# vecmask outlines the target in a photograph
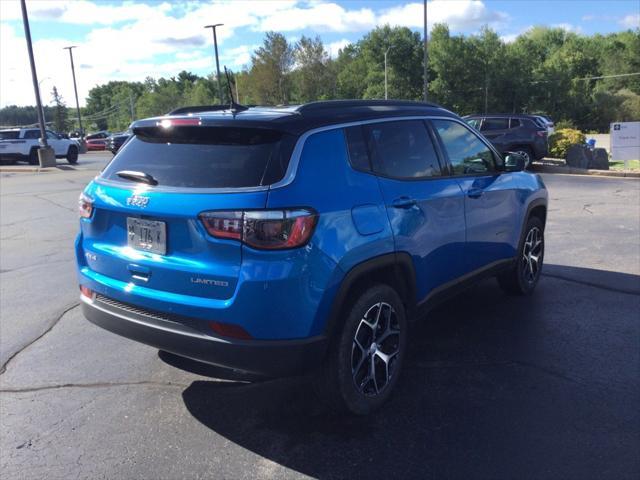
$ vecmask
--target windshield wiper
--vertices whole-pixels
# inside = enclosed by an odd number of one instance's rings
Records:
[[[119,177],[137,182],[141,182],[150,185],[157,185],[158,183],[154,177],[149,174],[143,172],[124,170],[116,172]]]

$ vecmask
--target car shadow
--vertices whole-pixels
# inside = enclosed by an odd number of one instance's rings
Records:
[[[640,469],[632,448],[640,439],[634,425],[640,425],[640,418],[634,407],[640,398],[637,379],[631,387],[602,385],[602,381],[589,377],[589,365],[582,370],[570,362],[586,348],[610,351],[620,338],[594,330],[587,346],[579,342],[586,330],[599,328],[598,321],[585,323],[604,296],[621,295],[614,303],[622,310],[610,312],[618,322],[625,322],[640,304],[639,298],[587,286],[567,289],[565,280],[544,277],[531,297],[508,297],[499,290],[493,280],[486,280],[432,311],[425,320],[413,325],[405,366],[395,394],[381,410],[364,418],[337,414],[326,409],[312,394],[309,377],[250,382],[195,381],[182,393],[185,406],[199,422],[230,441],[283,467],[317,478],[558,478],[627,477]],[[639,276],[557,266],[544,267],[556,277],[566,277],[573,281],[603,279],[604,283],[634,287],[640,280]],[[221,369],[205,367],[195,372],[218,378],[227,378]],[[577,328],[582,329],[574,343],[565,337]],[[617,366],[617,358],[610,360],[612,371],[624,368],[624,359]],[[585,312],[567,313],[566,302]],[[637,322],[623,328],[633,328],[637,339],[639,327]]]

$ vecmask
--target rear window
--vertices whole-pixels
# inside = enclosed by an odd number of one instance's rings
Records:
[[[485,118],[482,124],[481,131],[501,130],[505,130],[509,128],[509,118]]]
[[[0,140],[18,139],[19,137],[19,131],[0,131]]]
[[[158,186],[201,188],[234,188],[253,187],[275,183],[284,176],[295,141],[295,137],[274,130],[250,128],[204,127],[175,127],[169,130],[154,128],[136,129],[135,134],[120,150],[102,174],[103,178],[127,183],[116,173],[123,170],[138,171],[150,175],[158,182]]]

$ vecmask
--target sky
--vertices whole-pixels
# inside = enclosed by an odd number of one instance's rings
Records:
[[[156,78],[174,76],[184,69],[200,75],[211,74],[214,68],[212,32],[203,28],[206,24],[223,23],[218,32],[220,63],[233,70],[249,65],[253,50],[262,43],[265,31],[280,31],[293,43],[302,36],[320,36],[332,57],[348,43],[355,42],[371,29],[384,24],[406,26],[417,31],[423,31],[422,1],[378,0],[267,0],[247,1],[241,0],[187,1],[27,0],[36,65],[44,103],[51,103],[50,93],[54,84],[70,106],[74,103],[69,54],[63,47],[75,45],[74,60],[81,106],[91,87],[113,80],[142,81],[148,76]],[[484,25],[492,27],[507,43],[533,26],[552,26],[587,35],[640,28],[640,0],[428,0],[429,29],[434,23],[446,22],[454,34],[474,35]],[[35,104],[19,0],[0,0],[0,106]]]

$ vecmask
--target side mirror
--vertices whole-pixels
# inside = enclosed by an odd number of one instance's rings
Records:
[[[515,172],[524,171],[526,164],[526,160],[523,156],[518,153],[508,152],[504,159],[504,172]]]

